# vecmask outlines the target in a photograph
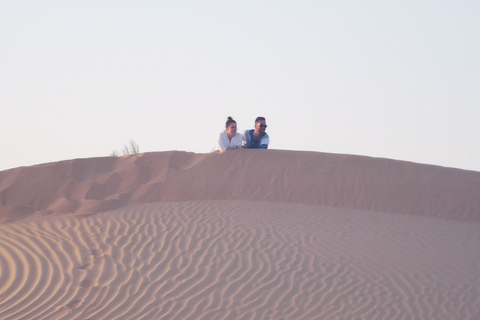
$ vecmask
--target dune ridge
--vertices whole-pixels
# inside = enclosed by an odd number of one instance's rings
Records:
[[[178,151],[148,153],[120,158],[111,157],[70,160],[28,167],[17,168],[0,172],[0,219],[5,222],[18,220],[35,214],[42,215],[73,213],[84,214],[102,212],[122,207],[129,203],[143,203],[198,200],[247,200],[310,204],[384,212],[431,216],[480,223],[480,176],[479,172],[370,157],[309,152],[273,150],[264,151],[252,150],[241,150],[222,154],[197,154]]]

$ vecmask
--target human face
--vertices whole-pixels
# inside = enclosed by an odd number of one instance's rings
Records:
[[[266,130],[267,125],[265,120],[260,120],[255,123],[255,131],[259,133],[264,133]]]
[[[233,136],[236,134],[237,130],[237,124],[235,123],[231,123],[226,129],[228,135]]]

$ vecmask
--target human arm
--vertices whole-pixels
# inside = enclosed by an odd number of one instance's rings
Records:
[[[221,132],[218,137],[216,146],[215,151],[218,152],[223,152],[228,149],[229,143],[229,141],[226,132],[224,131],[225,132]]]
[[[243,148],[247,148],[247,140],[248,130],[245,130],[243,134],[242,135],[242,146]]]
[[[233,138],[232,139],[230,143],[230,147],[227,149],[241,149],[242,147],[243,142],[243,138],[241,134],[237,132]]]
[[[268,149],[269,142],[269,138],[268,134],[265,134],[261,139],[259,148],[262,149]]]

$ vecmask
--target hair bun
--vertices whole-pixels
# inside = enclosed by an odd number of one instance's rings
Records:
[[[236,123],[236,122],[233,118],[229,116],[227,121],[226,122],[226,128],[227,128],[231,125],[229,124]]]

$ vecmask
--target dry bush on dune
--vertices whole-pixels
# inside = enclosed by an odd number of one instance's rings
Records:
[[[130,140],[129,145],[125,144],[122,150],[122,154],[123,156],[128,155],[134,155],[138,154],[140,150],[138,145],[134,140]],[[119,152],[114,150],[110,154],[110,156],[117,157],[121,156]]]

